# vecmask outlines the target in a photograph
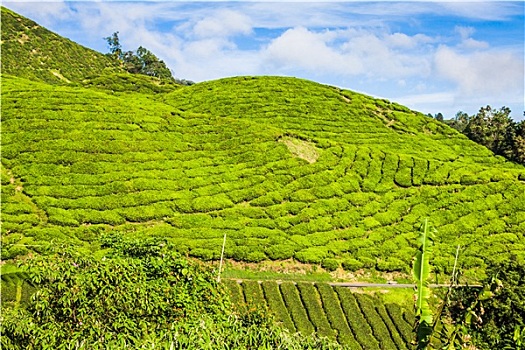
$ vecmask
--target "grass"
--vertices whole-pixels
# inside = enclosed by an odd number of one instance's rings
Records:
[[[313,143],[305,141],[290,137],[284,137],[278,141],[285,143],[288,148],[293,155],[309,162],[309,163],[313,163],[319,158],[319,154]]]
[[[54,84],[64,84],[77,83],[88,77],[123,71],[112,59],[100,53],[81,46],[52,32],[32,21],[2,6],[1,10],[2,24],[2,74],[15,74],[15,75]]]

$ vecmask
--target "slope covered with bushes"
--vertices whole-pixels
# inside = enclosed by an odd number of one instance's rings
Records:
[[[451,267],[455,244],[464,246],[463,263],[467,269],[483,269],[485,259],[504,259],[509,253],[523,255],[524,201],[523,168],[495,157],[458,134],[412,112],[401,112],[408,124],[410,114],[422,125],[409,124],[413,131],[392,130],[376,115],[358,131],[349,118],[353,114],[366,121],[366,109],[350,108],[334,88],[290,78],[241,79],[288,91],[275,93],[277,101],[285,93],[296,98],[278,113],[279,107],[260,97],[261,106],[242,112],[237,111],[243,96],[231,100],[230,117],[219,111],[191,110],[180,96],[192,89],[191,96],[208,95],[212,105],[221,106],[216,92],[192,91],[201,86],[179,88],[175,93],[155,96],[135,94],[133,98],[80,87],[57,87],[5,75],[3,81],[2,159],[6,189],[3,204],[4,257],[11,258],[28,251],[22,244],[36,245],[53,240],[71,240],[86,246],[101,233],[114,230],[144,236],[158,236],[170,239],[181,252],[205,259],[218,259],[223,234],[227,233],[226,257],[255,262],[265,259],[294,259],[315,264],[331,259],[351,270],[364,268],[385,271],[404,271],[414,253],[414,232],[422,217],[428,216],[438,229],[436,264],[445,270]],[[322,120],[306,110],[299,112],[309,102],[298,102],[308,90],[321,96],[309,104],[327,111]],[[301,149],[316,155],[308,161],[298,153]],[[463,145],[460,150],[449,147],[453,140]],[[224,81],[217,81],[221,90],[228,89]],[[424,132],[433,125],[437,128],[434,134]],[[353,99],[375,100],[357,94]],[[234,80],[229,83],[239,89]]]
[[[82,46],[72,41],[62,37],[50,31],[31,20],[24,17],[4,7],[1,7],[2,35],[2,74],[12,74],[34,80],[44,81],[53,84],[60,84],[78,82],[87,77],[123,71],[113,59],[100,53]]]
[[[23,308],[6,308],[3,303],[0,330],[2,334],[0,345],[4,349],[147,349],[249,349],[253,348],[276,349],[342,349],[337,343],[312,335],[298,336],[277,327],[267,313],[262,311],[234,313],[227,291],[224,286],[215,281],[214,274],[210,267],[182,257],[168,244],[159,240],[127,239],[118,235],[110,235],[103,239],[104,255],[96,257],[90,254],[82,254],[68,246],[55,246],[48,254],[29,259],[22,265],[28,275],[27,280],[38,289],[33,298],[25,303]]]

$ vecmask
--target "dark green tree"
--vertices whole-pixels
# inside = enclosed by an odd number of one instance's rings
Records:
[[[456,114],[454,119],[450,120],[448,124],[452,127],[459,131],[463,133],[465,129],[469,123],[471,118],[467,113],[460,111],[459,110]]]
[[[513,153],[513,157],[515,161],[520,163],[525,164],[525,120],[523,120],[515,125],[515,133],[512,142]]]
[[[471,116],[459,110],[454,119],[443,121],[448,125],[464,134],[472,140],[488,148],[496,154],[503,156],[512,161],[525,164],[525,120],[517,123],[509,116],[511,111],[508,107],[503,107],[499,109],[493,109],[489,106],[481,108],[476,115]]]
[[[499,109],[493,109],[488,104],[486,107],[482,107],[476,115],[471,118],[464,131],[465,135],[474,141],[485,146],[491,150],[496,154],[512,159],[513,153],[512,141],[515,134],[515,124],[510,116],[511,110],[507,107],[503,107]]]
[[[488,267],[483,289],[463,288],[455,288],[450,298],[451,302],[447,307],[447,312],[450,318],[459,326],[464,327],[464,332],[472,335],[474,344],[481,349],[524,349],[525,323],[525,265],[514,257]]]
[[[163,61],[158,59],[157,56],[147,49],[141,46],[137,50],[135,56],[139,60],[133,60],[138,63],[140,69],[139,73],[160,78],[161,79],[169,79],[173,77],[169,69]]]

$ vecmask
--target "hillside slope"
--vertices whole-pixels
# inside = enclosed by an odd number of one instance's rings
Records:
[[[351,271],[363,269],[406,273],[415,251],[417,227],[425,216],[438,228],[434,264],[442,273],[451,271],[456,245],[462,245],[460,262],[471,277],[480,277],[488,260],[506,259],[513,254],[525,259],[525,168],[500,158],[443,124],[394,103],[300,79],[279,77],[242,77],[217,80],[179,88],[156,88],[150,84],[130,96],[124,92],[137,81],[102,69],[88,83],[59,86],[26,79],[39,75],[37,80],[54,81],[49,70],[35,69],[40,65],[28,60],[24,69],[8,68],[16,50],[2,52],[3,73],[2,90],[2,259],[8,259],[43,249],[51,242],[68,241],[86,249],[97,249],[92,242],[103,233],[118,231],[131,235],[162,237],[174,242],[181,252],[207,260],[219,258],[223,235],[227,233],[226,257],[240,261],[283,260],[292,258],[305,263],[342,266]],[[78,79],[89,71],[80,65],[68,79]],[[70,70],[69,61],[60,61],[61,75]],[[47,56],[53,56],[50,46],[39,49]],[[112,88],[113,76],[119,84]]]
[[[58,35],[30,20],[4,7],[1,7],[2,35],[2,43],[1,47],[2,55],[2,73],[15,75],[33,80],[38,80],[50,83],[62,83],[81,82],[85,77],[97,76],[111,72],[124,72],[114,60],[100,53],[82,46]]]
[[[19,253],[18,242],[37,244],[54,239],[90,242],[96,235],[113,230],[142,235],[166,237],[176,242],[181,251],[206,259],[218,258],[223,234],[228,233],[227,257],[247,261],[294,258],[306,263],[319,263],[328,258],[353,261],[355,268],[375,268],[386,271],[405,271],[414,252],[415,231],[423,217],[428,216],[439,231],[436,264],[445,269],[450,268],[455,245],[463,245],[465,268],[484,268],[484,259],[503,258],[512,253],[523,255],[522,247],[525,224],[523,169],[488,155],[477,159],[464,156],[455,161],[427,159],[365,144],[360,145],[355,138],[349,143],[324,138],[307,141],[297,133],[275,122],[184,111],[139,95],[130,99],[82,88],[56,87],[7,76],[3,79],[2,162],[4,167],[20,185],[13,193],[31,202],[25,209],[8,207],[11,196],[3,201],[3,239],[13,245],[4,245],[4,257],[14,256],[10,249]],[[310,161],[303,159],[297,149],[309,150],[314,156]],[[33,218],[30,229],[24,217],[13,217],[20,212]],[[353,127],[341,125],[341,133],[351,133]],[[281,81],[285,78],[265,78],[262,82]],[[319,91],[332,89],[318,85]]]

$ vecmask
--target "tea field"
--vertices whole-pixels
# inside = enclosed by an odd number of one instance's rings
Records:
[[[341,266],[350,271],[365,269],[406,272],[414,252],[416,230],[423,217],[428,217],[438,230],[435,265],[439,271],[450,272],[456,245],[462,245],[460,262],[472,278],[483,271],[487,259],[506,259],[511,253],[523,258],[525,223],[525,169],[501,159],[442,124],[398,105],[299,79],[272,77],[226,79],[160,92],[116,94],[106,91],[103,83],[92,88],[49,85],[4,74],[2,98],[2,257],[8,259],[44,249],[49,242],[70,241],[85,249],[98,249],[90,244],[104,232],[117,231],[132,235],[168,238],[185,254],[207,260],[219,258],[223,234],[227,234],[226,258],[249,262],[292,259],[333,269]]]
[[[395,303],[385,303],[377,297],[366,294],[352,292],[349,288],[341,287],[333,287],[325,283],[296,283],[288,282],[278,283],[274,281],[243,281],[239,283],[233,279],[224,281],[229,289],[232,300],[240,312],[244,311],[248,308],[268,309],[282,325],[291,331],[306,334],[314,332],[321,336],[336,340],[349,349],[412,349],[414,315],[412,310],[405,310]]]
[[[50,31],[37,23],[2,6],[1,10],[2,32],[2,73],[25,77],[30,79],[43,81],[54,84],[68,84],[79,82],[88,77],[114,73],[123,71],[111,58],[96,51],[89,49]]]
[[[185,281],[213,285],[224,298],[224,310],[189,323],[161,320],[170,329],[164,336],[144,328],[143,345],[160,340],[172,347],[163,337],[179,327],[188,344],[216,342],[225,348],[266,337],[266,344],[294,344],[294,349],[410,349],[414,337],[412,308],[387,299],[320,282],[338,279],[394,279],[406,281],[417,249],[418,228],[425,217],[436,230],[430,263],[434,282],[447,283],[453,270],[456,247],[460,246],[458,264],[462,283],[483,281],[493,263],[508,261],[521,266],[525,263],[525,167],[499,157],[443,123],[390,101],[302,79],[270,76],[226,78],[188,86],[143,75],[130,74],[114,58],[83,47],[2,6],[1,145],[1,300],[6,311],[12,342],[24,348],[33,341],[27,330],[37,324],[22,315],[36,289],[55,286],[60,303],[66,289],[76,297],[77,284],[67,287],[53,280],[47,287],[29,284],[29,272],[15,265],[41,261],[53,272],[54,260],[61,259],[64,269],[99,283],[92,270],[79,271],[77,263],[62,259],[65,251],[80,259],[87,259],[106,277],[108,259],[118,265],[125,261],[167,275],[151,283],[163,304],[166,292],[156,283],[168,276],[175,283],[170,264],[163,267],[166,255],[206,268],[206,275],[187,276],[189,270],[179,270]],[[244,280],[223,279],[224,284],[215,283],[215,274],[225,234],[226,276]],[[254,309],[268,311],[288,332],[272,323]],[[50,331],[45,320],[42,344],[60,332]],[[114,337],[134,338],[137,328],[131,327],[128,333],[114,332]],[[109,240],[133,256],[116,256]],[[275,274],[285,271],[288,282],[276,282]],[[290,281],[305,272],[308,276],[309,282]],[[62,312],[56,305],[47,303],[47,312]],[[116,284],[117,295],[134,302],[132,294],[121,294]],[[131,315],[126,308],[117,310],[125,320]],[[230,298],[237,310],[232,315]],[[205,333],[202,321],[211,326]],[[183,301],[177,307],[192,307]],[[100,336],[93,343],[105,343]]]

